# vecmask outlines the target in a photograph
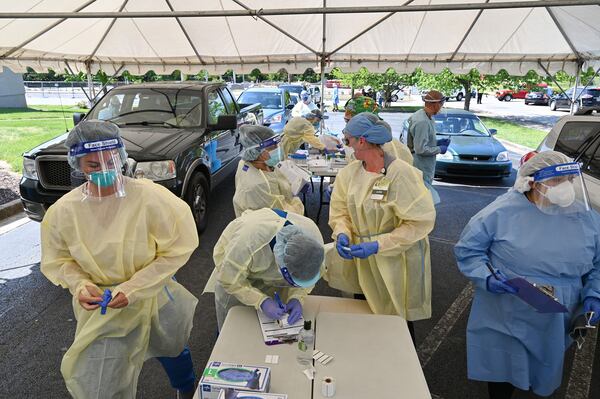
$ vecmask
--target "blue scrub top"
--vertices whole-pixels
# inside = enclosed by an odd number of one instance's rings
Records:
[[[472,218],[464,230],[455,248],[459,270],[474,282],[476,289],[467,329],[468,377],[473,380],[503,382],[509,382],[523,390],[532,389],[537,395],[548,396],[559,387],[562,379],[564,352],[572,342],[568,336],[571,319],[576,309],[587,296],[600,297],[600,215],[594,211],[563,215],[548,215],[542,212],[521,193],[512,190],[498,198]],[[522,276],[530,282],[554,286],[556,298],[570,310],[568,314],[542,314],[514,295],[489,293],[486,289],[486,279],[490,273],[485,265],[487,261],[510,277]]]

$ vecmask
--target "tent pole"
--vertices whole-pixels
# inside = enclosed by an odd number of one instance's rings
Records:
[[[544,71],[547,75],[557,86],[563,95],[567,96],[565,91],[556,80],[552,74],[547,70],[541,62],[542,61],[538,60],[538,64]]]
[[[577,68],[576,75],[575,84],[572,96],[570,111],[570,115],[574,115],[574,110],[575,102],[577,98],[577,89],[579,85],[580,79],[580,72],[582,65],[582,64],[579,60],[577,63]]]
[[[320,65],[321,69],[320,73],[321,81],[321,97],[320,110],[323,115],[325,110],[324,105],[324,98],[325,100],[324,91],[325,68],[326,54],[326,18],[327,14],[325,12],[322,17],[323,21],[323,25],[322,34],[323,32],[322,41],[322,50],[320,60]],[[319,134],[321,135],[323,131],[323,121],[321,121]],[[326,0],[323,0],[323,9],[326,9],[327,5]]]
[[[96,98],[94,91],[93,80],[91,71],[91,67],[90,63],[86,63],[88,89],[91,98],[89,102],[90,108],[93,107],[95,98]]]

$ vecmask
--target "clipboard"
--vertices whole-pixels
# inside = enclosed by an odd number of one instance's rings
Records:
[[[555,298],[544,292],[540,289],[523,278],[514,278],[507,281],[507,284],[519,290],[515,295],[519,297],[519,298],[533,307],[540,313],[567,313],[568,309]]]

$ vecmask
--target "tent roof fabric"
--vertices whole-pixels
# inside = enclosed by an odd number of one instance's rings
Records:
[[[337,66],[347,72],[366,67],[371,71],[382,72],[391,67],[400,72],[411,72],[419,66],[428,72],[437,72],[446,67],[459,74],[476,68],[485,73],[493,73],[505,68],[510,74],[525,74],[530,70],[555,72],[561,70],[574,73],[578,60],[597,69],[600,63],[600,1],[562,0],[561,6],[525,7],[517,0],[377,0],[376,9],[363,7],[363,0],[327,0],[326,8],[346,7],[351,13],[309,13],[286,15],[267,15],[275,3],[278,10],[297,12],[298,2],[285,0],[274,3],[262,0],[96,0],[18,0],[0,4],[0,64],[20,72],[29,67],[39,70],[47,69],[97,72],[101,69],[108,73],[126,70],[134,74],[141,74],[153,69],[156,73],[171,73],[175,68],[190,75],[204,69],[213,74],[220,74],[231,68],[245,74],[256,68],[266,73],[283,68],[292,73],[302,73],[308,68],[320,70],[321,55],[325,53],[327,70]],[[220,15],[253,9],[253,16],[168,16],[173,12],[213,12]],[[302,7],[323,9],[323,0],[303,0]],[[126,13],[159,12],[166,16],[128,17]],[[120,13],[118,17],[90,17],[85,13]],[[451,10],[434,8],[461,5],[471,9]],[[40,13],[62,13],[71,17],[46,17]],[[504,4],[503,8],[481,9],[495,3]],[[373,12],[391,7],[395,6],[396,12]],[[553,5],[553,0],[528,2]],[[505,8],[507,3],[514,3],[516,8]],[[17,13],[21,18],[9,18]]]

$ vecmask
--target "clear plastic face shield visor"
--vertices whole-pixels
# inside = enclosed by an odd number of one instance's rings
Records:
[[[590,211],[590,205],[587,191],[580,168],[577,162],[553,165],[540,170],[533,175],[533,185],[532,189],[537,195],[535,201],[537,207],[544,213],[553,215],[558,214],[570,214],[580,212]]]
[[[425,94],[427,95],[422,96],[422,100],[427,104],[431,104],[436,105],[434,104],[439,104],[439,109],[437,113],[438,114],[446,115],[445,114],[445,110],[444,105],[446,101],[446,97],[442,97],[441,99],[436,99],[429,96],[429,94]]]
[[[281,140],[281,136],[277,135],[265,140],[257,145],[250,148],[258,148],[262,152],[268,150],[269,155],[269,159],[264,162],[271,167],[275,167],[282,159],[281,148],[280,150],[279,144]],[[269,150],[267,149],[272,148]]]
[[[122,171],[123,163],[121,153],[124,147],[120,138],[114,138],[105,140],[82,142],[71,147],[69,151],[69,157],[75,158],[79,167],[74,173],[75,178],[85,178],[86,182],[82,187],[84,195],[84,199],[100,200],[107,197],[125,197],[124,179]]]
[[[322,274],[319,272],[311,279],[307,280],[303,280],[295,279],[289,271],[284,265],[278,265],[280,272],[284,279],[289,285],[293,287],[308,288],[314,286],[319,280]]]

